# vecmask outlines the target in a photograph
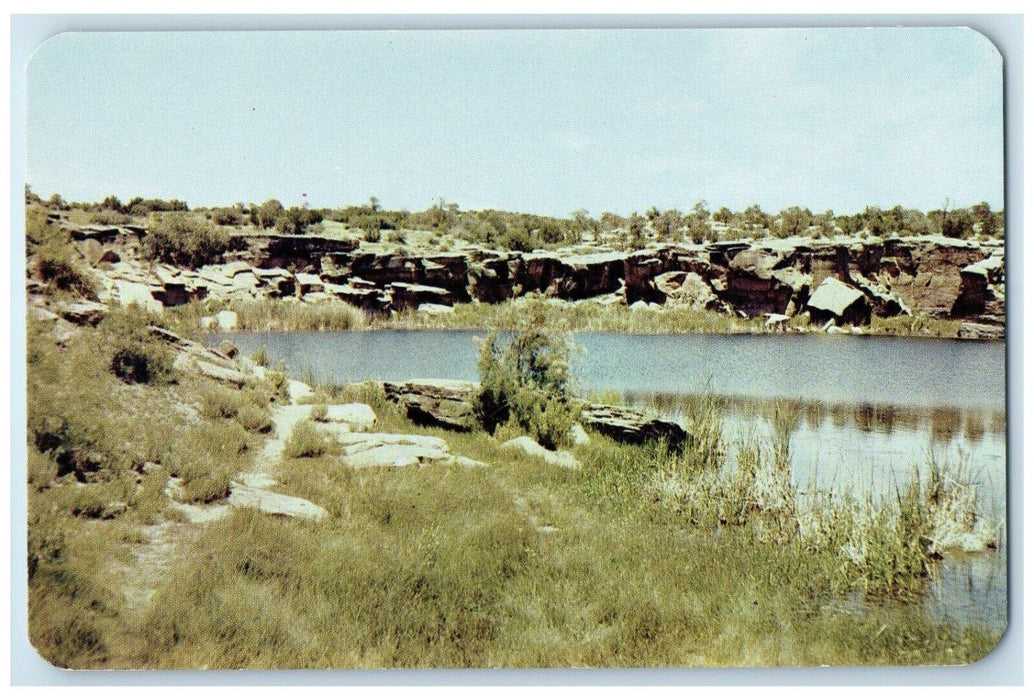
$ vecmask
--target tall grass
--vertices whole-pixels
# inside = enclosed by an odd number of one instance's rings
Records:
[[[329,299],[314,303],[304,302],[294,299],[257,298],[248,300],[233,300],[218,304],[214,301],[196,302],[166,309],[170,321],[178,330],[196,332],[200,327],[200,319],[204,316],[211,316],[221,310],[231,310],[238,314],[238,329],[250,331],[332,331],[364,329],[367,325],[367,318],[362,310],[343,301]]]

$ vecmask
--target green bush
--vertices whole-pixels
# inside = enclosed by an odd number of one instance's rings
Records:
[[[229,238],[227,234],[204,219],[188,214],[175,213],[152,218],[146,235],[143,240],[141,254],[148,259],[186,267],[196,267],[219,261],[229,245]]]
[[[110,353],[109,370],[126,383],[167,383],[173,379],[173,350],[155,337],[149,329],[152,320],[146,311],[134,305],[122,309],[114,310],[108,314],[100,327],[104,344]]]
[[[71,246],[67,244],[63,245],[51,240],[36,248],[33,262],[33,266],[36,276],[53,289],[69,292],[89,298],[96,298],[94,282],[90,276],[74,259]]]
[[[288,458],[318,457],[328,454],[333,454],[339,451],[332,436],[320,430],[308,422],[301,422],[294,428],[290,437],[284,444],[284,456]]]
[[[501,338],[499,330],[493,330],[481,344],[478,366],[480,375],[480,388],[475,400],[475,412],[481,425],[489,432],[494,432],[499,426],[512,423],[551,450],[568,443],[570,429],[577,417],[578,409],[570,399],[571,384],[570,361],[574,347],[566,333],[549,323],[546,305],[532,304],[511,326],[515,329]]]

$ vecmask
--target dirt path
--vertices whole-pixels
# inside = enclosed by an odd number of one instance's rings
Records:
[[[122,591],[131,610],[144,610],[163,578],[178,563],[191,553],[191,546],[206,523],[217,520],[227,515],[231,506],[224,504],[209,505],[176,504],[176,508],[186,517],[186,522],[175,520],[162,520],[156,524],[141,527],[140,532],[145,541],[130,548],[130,562],[116,564],[115,568],[123,580]],[[274,429],[257,454],[251,471],[241,475],[241,481],[249,487],[261,489],[276,483],[269,474],[279,461],[285,442],[297,424],[308,417],[312,407],[305,405],[289,404],[274,407],[271,412]]]

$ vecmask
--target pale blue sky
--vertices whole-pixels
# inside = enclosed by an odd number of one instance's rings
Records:
[[[466,209],[489,207],[563,216],[578,208],[625,213],[650,206],[689,208],[698,199],[740,210],[754,202],[773,212],[793,204],[848,214],[870,204],[936,209],[947,196],[956,207],[987,200],[997,210],[1003,203],[1002,69],[1000,56],[988,40],[969,29],[812,29],[791,30],[555,30],[551,31],[91,33],[57,35],[39,49],[28,66],[27,179],[39,194],[93,201],[107,195],[182,198],[194,206],[279,199],[290,206],[306,198],[314,207],[362,203],[375,194],[386,208],[424,209],[440,196]]]

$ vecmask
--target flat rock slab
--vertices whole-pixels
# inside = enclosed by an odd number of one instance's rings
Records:
[[[297,403],[302,399],[310,397],[314,394],[312,387],[305,383],[297,380],[288,380],[287,391],[289,399],[292,403]]]
[[[247,383],[247,375],[238,370],[224,367],[201,360],[195,360],[196,365],[201,374],[211,378],[233,384],[240,387]]]
[[[563,451],[555,452],[544,447],[528,436],[521,436],[507,441],[500,445],[502,449],[522,452],[530,456],[540,458],[549,464],[569,468],[580,468],[580,463],[569,452]]]
[[[445,452],[424,446],[405,444],[389,444],[378,446],[352,453],[347,452],[342,459],[346,465],[355,468],[390,467],[398,468],[418,466],[425,463],[446,460],[451,457]]]
[[[238,481],[245,486],[256,489],[266,489],[273,486],[277,483],[270,475],[262,472],[244,472],[237,475]]]
[[[639,411],[625,407],[599,404],[591,404],[583,407],[580,419],[584,425],[618,441],[635,444],[642,444],[648,441],[662,439],[667,441],[669,445],[674,446],[684,443],[687,438],[685,430],[676,423],[653,417]]]
[[[342,460],[346,465],[357,468],[417,466],[424,463],[453,460],[446,442],[433,436],[379,433],[361,433],[351,432],[345,424],[318,424],[324,431],[333,433],[343,448]]]
[[[478,384],[464,381],[444,379],[415,379],[408,382],[385,382],[383,386],[387,398],[402,404],[406,409],[408,418],[419,424],[443,427],[455,430],[470,430],[475,423],[472,400]]]
[[[107,307],[103,304],[96,302],[83,300],[62,305],[57,308],[57,312],[61,317],[70,322],[77,325],[86,325],[97,326],[107,313]]]
[[[223,310],[218,312],[215,316],[216,323],[221,330],[226,331],[231,331],[237,329],[239,325],[239,318],[236,312],[229,310]]]
[[[301,498],[280,494],[234,482],[231,482],[231,492],[228,502],[230,506],[237,507],[255,508],[265,513],[289,517],[297,517],[311,519],[320,519],[327,516],[327,511],[321,507]]]
[[[349,404],[328,405],[325,416],[320,420],[322,422],[347,424],[353,430],[367,430],[373,427],[377,419],[375,413],[369,405],[362,403],[351,403]]]

